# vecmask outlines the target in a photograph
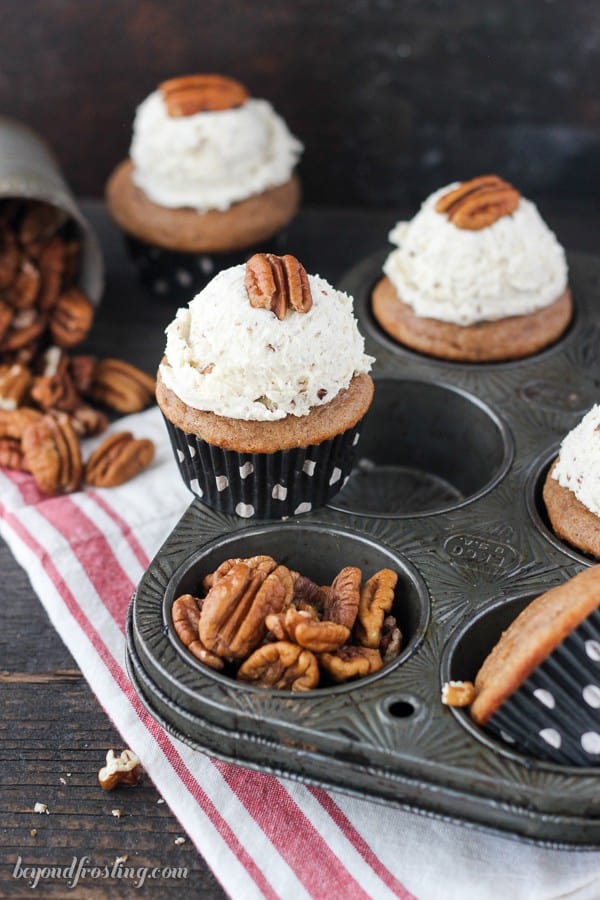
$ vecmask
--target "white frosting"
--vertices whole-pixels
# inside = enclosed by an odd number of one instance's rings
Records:
[[[558,461],[551,476],[563,487],[569,489],[584,506],[596,515],[600,517],[600,404],[596,404],[573,430],[566,435],[561,444]]]
[[[161,375],[164,382],[184,402],[194,408],[237,419],[267,421],[280,419],[289,414],[301,416],[330,401],[349,384],[354,375],[368,372],[374,359],[364,354],[364,343],[353,314],[353,299],[334,288],[319,276],[308,276],[314,305],[306,314],[290,310],[282,321],[270,310],[251,307],[244,284],[245,266],[240,265],[222,271],[184,308],[179,309],[174,320],[167,328],[166,357],[169,365],[161,364]]]
[[[554,302],[567,286],[567,268],[564,251],[531,202],[522,197],[514,213],[501,217],[491,225],[477,231],[457,228],[445,214],[436,212],[435,205],[438,199],[459,184],[454,183],[430,195],[412,221],[398,223],[388,236],[398,247],[387,258],[383,269],[396,289],[401,300],[411,306],[417,315],[454,323],[463,326],[482,321],[532,313]]]
[[[161,92],[155,91],[141,103],[136,112],[130,154],[134,167],[134,181],[154,203],[170,208],[191,207],[202,213],[210,209],[226,210],[234,203],[286,182],[290,177],[303,148],[268,102],[260,99],[249,99],[240,107],[219,111],[207,111],[188,116],[169,117]]]

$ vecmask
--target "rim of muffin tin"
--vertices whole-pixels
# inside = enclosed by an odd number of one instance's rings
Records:
[[[132,609],[130,605],[126,622],[126,669],[140,702],[165,731],[191,748],[205,752],[218,759],[239,764],[238,747],[240,742],[262,749],[261,760],[250,760],[244,755],[244,766],[251,770],[300,781],[321,788],[338,790],[355,797],[383,803],[391,803],[397,807],[427,817],[464,826],[466,821],[475,823],[476,829],[511,840],[518,840],[536,846],[552,849],[581,850],[596,849],[596,842],[573,843],[557,837],[540,838],[526,833],[519,833],[496,824],[490,818],[478,820],[476,816],[454,811],[416,804],[404,798],[376,795],[357,783],[350,785],[334,777],[327,780],[318,774],[291,772],[289,762],[302,748],[294,744],[274,743],[272,739],[253,736],[235,729],[223,729],[213,723],[202,721],[175,702],[154,683],[144,668],[136,651],[133,636]],[[344,763],[334,758],[324,758],[321,753],[321,759],[328,767],[331,762],[344,770]],[[264,751],[276,754],[277,760],[264,761]],[[192,734],[197,726],[202,731],[202,742]],[[555,822],[555,832],[562,834],[563,822]],[[432,788],[432,784],[424,782],[421,787],[426,791]],[[230,741],[229,753],[224,747],[223,741]],[[573,820],[573,827],[580,826],[580,820]],[[304,752],[313,752],[313,748],[305,747]],[[466,803],[473,799],[466,793]],[[179,721],[172,721],[176,715]],[[433,788],[434,798],[437,791]]]
[[[448,360],[413,349],[390,336],[377,321],[373,314],[371,298],[374,287],[384,276],[383,265],[388,256],[394,249],[392,244],[386,249],[382,249],[372,252],[345,274],[338,287],[353,296],[355,313],[359,319],[361,332],[403,362],[428,363],[438,366],[447,371],[464,369],[480,371],[495,370],[501,371],[521,367],[525,364],[546,359],[564,351],[576,336],[582,321],[582,311],[577,301],[577,296],[569,281],[573,302],[573,313],[571,321],[561,336],[551,344],[536,353],[518,359],[476,362],[472,361]]]
[[[427,568],[426,557],[417,544],[435,522],[432,533],[435,539],[476,529],[478,511],[494,510],[494,523],[499,521],[494,498],[502,480],[498,480],[476,497],[483,506],[477,507],[471,498],[455,507],[438,512],[432,520],[415,512],[405,517],[394,515],[381,519],[352,512],[354,523],[348,518],[348,511],[335,509],[331,503],[306,515],[270,525],[279,528],[294,523],[309,527],[338,528],[367,538],[392,547],[417,570],[434,598],[431,619],[424,638],[405,661],[411,671],[415,664],[432,654],[432,671],[427,677],[429,693],[425,696],[417,690],[413,715],[406,720],[418,736],[427,716],[439,723],[441,715],[447,717],[441,727],[446,735],[460,741],[462,756],[455,758],[450,780],[444,778],[445,766],[436,756],[432,759],[430,776],[423,774],[424,783],[446,796],[448,815],[482,828],[491,827],[470,810],[457,810],[452,800],[453,784],[463,791],[462,778],[467,789],[472,771],[471,766],[483,754],[491,753],[485,772],[498,760],[497,788],[478,788],[484,805],[515,809],[515,814],[503,816],[501,826],[492,830],[538,843],[574,848],[600,847],[597,817],[577,816],[576,812],[582,790],[596,791],[600,768],[552,763],[514,750],[492,737],[480,734],[479,726],[461,719],[467,713],[442,707],[440,696],[442,682],[448,679],[444,661],[459,633],[496,603],[502,604],[510,594],[505,586],[498,585],[498,594],[488,585],[479,599],[471,603],[467,614],[452,618],[451,627],[446,626],[447,606],[441,606],[439,622],[436,616],[435,598],[445,586],[439,559],[431,571]],[[565,365],[574,365],[574,382],[591,391],[588,375],[588,358],[596,365],[595,351],[584,342],[581,350],[575,339],[576,335],[584,341],[588,332],[583,330],[592,312],[585,285],[589,285],[590,299],[596,295],[600,282],[598,260],[588,257],[594,265],[590,277],[583,266],[577,269],[575,282],[582,285],[579,305],[574,291],[578,325],[547,350],[528,358],[507,363],[475,364],[449,363],[393,346],[401,352],[392,355],[383,353],[373,375],[377,379],[422,381],[447,380],[446,386],[473,396],[473,386],[477,391],[476,400],[494,412],[499,408],[497,386],[508,389],[507,397],[518,391],[513,372],[528,365],[525,377],[552,378],[554,374],[547,360],[562,359],[558,377],[563,378]],[[199,702],[195,707],[185,706],[186,715],[201,721],[206,704],[224,712],[224,717],[206,718],[207,727],[230,734],[241,728],[240,721],[244,721],[249,745],[272,743],[272,730],[261,728],[260,717],[252,724],[252,698],[265,695],[273,701],[266,707],[271,726],[278,723],[279,702],[291,698],[296,701],[301,697],[297,692],[272,690],[237,684],[230,678],[202,667],[202,675],[190,665],[182,666],[187,673],[184,685],[171,679],[169,668],[174,660],[181,661],[181,654],[174,645],[162,617],[163,595],[159,605],[158,628],[153,632],[139,628],[137,601],[133,603],[130,612],[132,624],[132,648],[143,671],[161,689],[155,674],[164,675],[164,683],[175,707],[185,691]],[[542,415],[543,431],[539,431],[539,418],[528,426],[527,409],[507,410],[506,420],[517,449],[505,475],[519,497],[518,512],[513,509],[509,521],[514,526],[522,526],[531,533],[531,547],[518,541],[514,546],[526,552],[519,570],[527,570],[527,562],[546,560],[548,575],[553,584],[568,577],[582,565],[588,565],[592,562],[557,539],[552,540],[539,516],[535,496],[542,470],[556,453],[556,438],[571,427],[570,422],[579,409],[557,403],[547,408],[552,414],[548,420]],[[208,522],[200,529],[198,543],[203,546],[217,539],[217,527],[221,535],[238,534],[256,525],[212,512],[196,500],[191,505],[196,506],[181,533],[176,525],[164,556],[160,551],[152,566],[158,564],[171,575],[188,554],[178,538],[190,544],[190,524]],[[411,701],[409,684],[404,690],[401,677],[405,667],[395,661],[375,675],[336,687],[319,688],[307,693],[307,699],[346,702],[352,690],[366,687],[367,702],[371,688],[374,707],[379,716],[383,706],[373,685],[389,673],[392,701]],[[421,757],[407,755],[401,745],[390,751],[386,743],[375,742],[372,749],[379,755],[392,752],[395,758],[393,773],[400,779],[414,777],[414,765]],[[320,724],[305,726],[300,722],[296,732],[301,734],[301,741],[310,740],[322,755],[329,755],[336,764],[334,743]],[[368,258],[346,275],[341,286],[355,295],[359,312],[359,326],[364,334],[364,302],[360,308],[357,278],[360,269],[364,281],[365,261],[371,268],[386,255],[379,252]],[[526,799],[536,789],[538,772],[543,785],[548,777],[554,778],[548,785],[549,799],[541,810],[534,804],[530,811]],[[529,588],[514,592],[532,598],[553,585],[545,583],[543,566],[538,566]],[[377,798],[375,782],[371,790],[367,768],[359,795]],[[290,770],[290,776],[310,781],[312,773],[308,763],[301,773]],[[345,783],[338,767],[338,789],[353,791],[351,778]],[[323,785],[335,786],[322,771],[311,780]],[[485,373],[490,368],[501,370],[494,381],[486,382]],[[167,648],[168,661],[163,655],[157,662],[153,657],[159,645]],[[208,698],[202,696],[201,691],[206,684],[218,687]],[[557,836],[556,822],[565,822],[565,840]],[[283,728],[294,734],[295,722],[289,719],[281,723]],[[524,833],[520,815],[525,815],[531,833]],[[189,743],[203,750],[201,735]],[[436,630],[439,626],[443,640],[437,649]],[[420,805],[417,798],[404,804],[409,808]],[[530,438],[521,449],[521,459],[518,450],[523,436]],[[566,350],[577,350],[574,364]],[[431,703],[432,683],[438,702]],[[261,769],[255,758],[247,765]],[[412,539],[408,542],[403,538],[406,528]],[[217,694],[226,684],[227,696]],[[283,761],[280,772],[287,775]],[[406,519],[415,519],[413,528]],[[506,386],[502,380],[504,371],[507,379]],[[245,696],[249,703],[238,701]],[[364,749],[363,741],[357,747]]]
[[[361,745],[364,761],[352,764],[326,742],[320,742],[311,729],[299,727],[291,739],[283,732],[275,734],[244,728],[243,717],[235,716],[225,726],[184,706],[154,680],[138,650],[135,634],[135,607],[133,602],[128,610],[126,626],[127,645],[126,660],[129,675],[143,705],[165,730],[194,749],[218,758],[260,771],[392,805],[424,815],[461,824],[469,823],[480,830],[545,847],[574,850],[597,849],[600,844],[600,832],[588,833],[594,821],[577,813],[577,807],[543,812],[528,807],[526,797],[515,803],[509,798],[472,791],[469,785],[470,770],[466,768],[464,782],[457,787],[443,782],[444,766],[437,764],[437,776],[418,767],[406,771],[401,764],[392,767],[368,760],[368,749]],[[538,773],[578,779],[585,778],[588,784],[597,780],[597,770],[546,763],[530,757],[521,758],[510,752],[499,754],[497,746],[473,739],[473,744],[520,763],[534,775]],[[400,736],[417,718],[429,714],[427,708],[417,711],[413,719],[395,721]],[[357,770],[358,777],[349,780],[344,777],[349,766]],[[498,820],[496,814],[499,808],[505,812]],[[464,730],[466,738],[475,737]],[[277,692],[289,696],[292,692]]]
[[[362,518],[376,518],[394,520],[412,519],[438,515],[460,509],[477,501],[494,489],[506,476],[513,464],[515,455],[515,443],[511,429],[501,415],[487,402],[478,397],[466,388],[437,379],[429,379],[407,375],[380,375],[374,374],[375,396],[373,404],[360,428],[360,439],[358,443],[356,462],[360,459],[376,411],[377,399],[383,385],[387,387],[394,385],[401,391],[403,385],[427,391],[432,390],[453,399],[457,399],[478,413],[495,429],[500,458],[494,470],[484,483],[467,496],[423,510],[416,509],[411,511],[377,512],[354,506],[343,505],[339,502],[350,485],[355,474],[355,468],[343,483],[340,491],[335,493],[326,503],[329,508],[345,516],[358,516]],[[463,448],[456,446],[456,453],[463,453]],[[471,451],[477,452],[474,445]],[[394,464],[390,464],[389,468],[394,468]],[[457,487],[450,482],[451,487]],[[417,416],[419,411],[415,409]]]
[[[292,696],[300,702],[305,698],[323,697],[327,694],[340,694],[367,685],[391,672],[411,657],[423,640],[431,615],[429,592],[419,571],[404,555],[368,537],[341,527],[333,527],[294,521],[286,523],[255,525],[209,541],[193,552],[178,566],[169,579],[164,595],[162,611],[164,629],[173,647],[185,663],[199,673],[229,687],[278,696]],[[307,538],[316,534],[336,535],[338,539],[347,540],[370,548],[388,559],[388,567],[400,570],[404,575],[403,583],[410,582],[414,592],[417,610],[416,625],[412,634],[395,659],[386,664],[376,672],[338,685],[328,685],[307,691],[293,692],[289,690],[271,689],[240,682],[228,675],[212,669],[196,658],[183,644],[177,635],[172,622],[171,609],[176,598],[181,594],[181,580],[204,559],[214,554],[223,560],[240,556],[239,552],[227,552],[227,547],[264,535],[277,538],[283,533],[296,532],[299,538],[303,533]],[[279,562],[274,553],[267,552],[273,548],[267,547],[265,551]],[[395,603],[401,606],[401,596]]]

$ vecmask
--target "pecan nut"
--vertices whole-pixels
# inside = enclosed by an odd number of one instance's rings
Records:
[[[346,567],[341,570],[332,583],[324,603],[323,618],[330,621],[343,625],[352,630],[357,616],[360,598],[360,586],[362,578],[361,570],[355,567]]]
[[[289,640],[290,636],[285,623],[285,613],[281,612],[268,614],[265,618],[265,623],[268,633],[266,639],[272,639],[272,637],[278,640]]]
[[[5,333],[0,344],[0,352],[20,350],[34,344],[42,335],[46,327],[46,318],[35,309],[31,308],[18,311],[12,317],[9,328]]]
[[[476,690],[474,684],[468,681],[449,681],[442,685],[441,701],[445,705],[456,707],[462,707],[470,705],[476,697]]]
[[[298,609],[294,606],[290,606],[284,613],[274,614],[267,616],[266,626],[279,640],[286,639],[316,653],[329,652],[337,650],[350,638],[350,630],[345,626],[330,621],[320,620],[314,609]]]
[[[259,686],[280,690],[307,691],[317,687],[319,682],[319,669],[317,660],[312,652],[286,640],[266,644],[254,651],[238,670],[237,676],[239,680]]]
[[[87,462],[85,469],[85,480],[88,484],[100,487],[111,487],[119,485],[131,479],[145,468],[150,465],[154,457],[154,443],[148,439],[135,439],[130,432],[120,432],[111,435],[94,451]]]
[[[328,652],[320,654],[319,661],[321,668],[325,670],[334,682],[343,682],[355,678],[363,677],[378,671],[384,665],[379,650],[355,645],[340,647],[336,652]]]
[[[5,227],[0,228],[0,291],[8,288],[13,282],[16,276],[20,261],[20,253],[14,233]]]
[[[117,359],[107,358],[98,362],[94,369],[92,383],[89,390],[90,397],[100,404],[122,413],[131,413],[140,411],[151,404],[154,400],[155,382],[153,378],[129,363]]]
[[[279,320],[283,320],[289,309],[306,314],[312,307],[312,296],[308,276],[305,269],[295,257],[290,255],[280,256],[270,253],[258,253],[251,257],[246,264],[244,283],[251,306],[255,308],[264,308],[273,312]]]
[[[73,428],[80,437],[89,437],[96,436],[105,431],[109,423],[108,417],[100,411],[86,404],[82,403],[70,412],[70,420]]]
[[[381,632],[385,614],[391,611],[394,599],[394,593],[398,578],[397,574],[389,569],[381,569],[366,581],[361,590],[356,627],[356,636],[360,644],[367,647],[378,648],[381,640]]]
[[[54,409],[72,413],[81,403],[81,399],[67,371],[59,370],[56,374],[48,376],[44,375],[35,378],[31,391],[31,396],[42,410]]]
[[[89,333],[92,324],[94,313],[93,306],[87,297],[76,288],[72,287],[59,296],[52,309],[49,325],[51,335],[54,342],[60,347],[71,347],[83,341]]]
[[[250,95],[244,86],[234,79],[216,74],[197,74],[170,79],[161,83],[159,88],[166,106],[168,115],[172,117],[184,117],[207,111],[218,111],[235,108],[244,104]]]
[[[14,311],[8,303],[1,299],[0,300],[0,346],[2,345],[5,337],[8,333],[14,317]]]
[[[39,308],[43,311],[49,311],[55,306],[60,294],[65,266],[65,243],[61,237],[57,235],[50,240],[42,249],[39,257],[38,264],[41,280],[41,284],[38,299]]]
[[[0,467],[28,471],[24,460],[24,456],[20,440],[13,438],[4,437],[0,439]]]
[[[41,201],[30,201],[26,207],[20,223],[19,232],[19,240],[23,245],[34,244],[50,239],[66,221],[68,217],[65,212],[56,207]]]
[[[42,413],[30,407],[21,407],[14,410],[4,410],[0,409],[0,437],[13,438],[20,440],[23,436],[24,432],[33,424],[42,420]]]
[[[125,749],[118,757],[112,749],[107,752],[105,765],[98,771],[98,781],[103,790],[111,790],[118,785],[133,786],[137,785],[141,779],[142,769],[140,760],[131,750]]]
[[[94,375],[97,363],[96,357],[89,355],[80,354],[71,356],[69,363],[69,372],[77,390],[80,394],[85,395],[89,393],[93,383]]]
[[[293,593],[292,576],[286,567],[279,566],[267,575],[257,569],[253,570],[243,563],[238,563],[211,588],[204,600],[199,627],[200,640],[211,651],[228,660],[242,659],[260,644],[266,633],[265,619],[268,614],[278,612],[290,603]]]
[[[476,178],[462,183],[456,188],[439,198],[435,207],[436,211],[447,214],[450,221],[458,228],[469,230],[480,230],[492,224],[502,217],[515,211],[520,201],[520,194],[512,185],[495,175],[489,175]]]
[[[395,617],[390,615],[385,617],[381,631],[381,637],[379,645],[379,649],[384,665],[396,659],[399,654],[402,647],[403,637]]]
[[[29,369],[25,366],[18,363],[10,365],[0,365],[0,409],[5,410],[14,410],[22,405],[28,392],[32,382],[32,377]]]
[[[211,653],[200,641],[198,629],[202,605],[202,600],[190,594],[186,594],[179,597],[174,601],[171,614],[174,628],[180,640],[193,655],[204,663],[217,670],[222,669],[224,664],[223,660],[215,654]]]
[[[56,418],[46,415],[25,430],[22,437],[22,444],[25,465],[33,475],[40,489],[50,496],[74,491],[80,486],[83,470],[79,442],[76,434],[66,416],[60,415]]]
[[[21,262],[15,278],[10,287],[4,291],[4,298],[12,306],[16,309],[28,309],[34,306],[38,297],[41,282],[41,278],[39,270],[32,262],[24,257]]]
[[[278,565],[273,558],[267,555],[259,555],[249,558],[231,558],[226,560],[218,566],[214,573],[210,573],[204,577],[203,582],[204,591],[207,591],[225,575],[237,564],[243,563],[253,571],[257,571],[265,577],[273,571]]]
[[[328,591],[329,590],[318,585],[308,577],[297,573],[294,582],[294,589],[293,604],[299,608],[311,607],[318,613],[322,611]]]

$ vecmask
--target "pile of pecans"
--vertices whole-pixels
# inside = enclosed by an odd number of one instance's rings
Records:
[[[305,691],[362,677],[375,672],[397,657],[401,648],[402,636],[392,609],[398,577],[391,569],[379,570],[364,582],[361,570],[356,567],[344,567],[329,586],[319,586],[309,578],[278,563],[270,556],[260,555],[249,558],[230,558],[203,579],[204,597],[182,594],[173,603],[171,614],[176,635],[193,655],[208,666],[250,684],[271,689]]]
[[[108,410],[124,414],[139,411],[154,402],[155,379],[124,361],[70,353],[73,348],[87,337],[93,322],[93,304],[76,286],[81,246],[73,224],[64,213],[45,203],[13,199],[0,202],[0,466],[31,472],[43,493],[54,495],[77,490],[83,482],[98,486],[113,486],[131,478],[152,461],[155,446],[148,439],[137,440],[128,432],[112,435],[83,463],[80,438],[101,434],[108,427]]]

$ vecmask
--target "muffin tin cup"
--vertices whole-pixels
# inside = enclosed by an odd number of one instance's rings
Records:
[[[367,352],[374,356],[375,401],[363,423],[350,480],[328,503],[285,521],[258,524],[209,506],[196,497],[143,576],[131,606],[128,651],[135,684],[154,716],[194,747],[240,764],[472,825],[554,847],[600,848],[600,771],[594,760],[556,761],[476,726],[465,709],[451,709],[440,702],[444,681],[472,678],[500,635],[529,601],[574,575],[591,561],[548,538],[547,525],[539,517],[537,483],[553,449],[595,401],[600,377],[600,261],[569,253],[570,279],[576,311],[572,328],[554,347],[518,363],[462,364],[428,358],[388,342],[374,325],[370,312],[370,292],[386,255],[384,251],[361,262],[338,285],[355,298],[355,312]],[[417,613],[417,625],[408,625],[406,654],[371,678],[302,695],[241,685],[222,673],[209,672],[182,647],[168,625],[171,585],[188,589],[196,577],[193,555],[211,565],[247,546],[254,553],[287,529],[310,529],[307,562],[298,568],[310,575],[309,555],[361,566],[362,546],[397,555],[411,573],[406,590],[422,583],[425,599],[408,602]],[[341,531],[358,540],[336,556],[331,543]],[[590,690],[587,704],[593,717],[597,692]],[[299,553],[306,532],[296,531]]]
[[[317,584],[330,584],[341,569],[350,564],[361,568],[363,582],[381,569],[392,568],[398,575],[394,603],[389,613],[395,617],[402,634],[402,644],[398,656],[372,675],[339,684],[320,687],[311,692],[320,695],[347,691],[381,677],[408,658],[422,638],[430,615],[429,596],[423,580],[407,560],[390,548],[343,529],[327,529],[291,522],[284,525],[261,525],[249,528],[211,543],[192,554],[182,563],[169,580],[164,596],[163,613],[164,626],[175,649],[189,665],[210,676],[230,682],[229,676],[210,671],[183,646],[174,629],[171,612],[175,599],[183,594],[202,595],[202,581],[204,576],[216,570],[223,561],[234,558],[247,558],[266,554],[293,571],[298,571]],[[241,690],[259,691],[264,694],[265,689],[237,683]]]
[[[185,305],[210,282],[215,275],[221,270],[244,263],[257,252],[269,252],[280,253],[284,252],[287,233],[283,230],[261,244],[225,253],[204,252],[200,253],[180,252],[166,249],[143,241],[130,235],[124,235],[127,249],[136,269],[139,281],[153,297],[176,306]]]
[[[501,418],[489,407],[472,394],[442,382],[404,378],[376,378],[374,400],[363,424],[356,464],[347,483],[330,503],[335,509],[351,514],[397,519],[419,515],[431,515],[462,506],[485,494],[506,474],[514,455],[512,435]]]
[[[498,734],[503,740],[510,739],[524,752],[533,757],[565,765],[582,766],[600,766],[600,610],[597,610],[575,629],[535,670],[530,676],[502,705],[490,719],[487,727]]]
[[[502,704],[483,727],[477,725],[464,709],[453,709],[453,713],[470,732],[483,742],[496,741],[498,749],[512,756],[517,754],[523,762],[533,759],[565,766],[584,767],[600,766],[600,609],[586,618],[530,675]],[[480,614],[457,631],[453,640],[444,652],[442,662],[442,680],[473,680],[484,659],[510,623],[537,595],[525,594],[494,601]]]
[[[253,454],[224,450],[180,429],[164,417],[171,442],[183,481],[192,492],[211,508],[247,519],[252,518],[268,519],[299,515],[326,504],[340,489],[351,472],[356,453],[360,424],[320,444],[271,453]]]
[[[57,162],[44,141],[33,131],[26,126],[8,117],[0,116],[0,198],[9,198],[42,201],[64,212],[74,222],[80,236],[82,249],[78,283],[79,287],[95,306],[99,303],[104,287],[104,265],[100,245],[93,229],[81,212],[73,195],[63,177]]]

